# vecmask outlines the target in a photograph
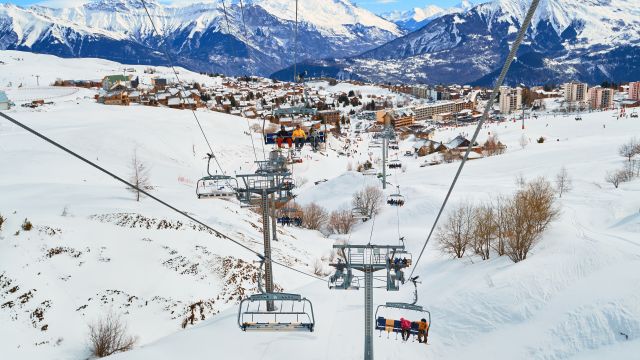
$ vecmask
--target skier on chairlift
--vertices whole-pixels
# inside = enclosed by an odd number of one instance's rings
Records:
[[[282,148],[282,144],[285,139],[290,149],[292,146],[292,139],[288,132],[286,130],[284,125],[281,125],[280,132],[279,130],[276,134],[276,142],[279,149]]]
[[[296,129],[293,131],[292,135],[293,141],[295,145],[296,150],[301,150],[304,144],[306,137],[306,135],[304,131],[300,126],[301,125],[296,125]]]

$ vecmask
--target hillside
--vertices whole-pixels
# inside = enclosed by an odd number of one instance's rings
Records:
[[[317,324],[313,333],[244,333],[236,327],[237,301],[243,293],[255,291],[256,256],[187,222],[148,199],[136,203],[127,188],[0,119],[0,213],[8,219],[0,232],[0,333],[2,356],[11,359],[86,359],[87,324],[109,312],[121,314],[140,343],[133,351],[116,355],[113,359],[209,359],[215,357],[282,359],[358,359],[362,357],[362,291],[329,291],[327,284],[276,266],[274,282],[288,292],[299,292],[313,302]],[[481,130],[480,143],[496,132],[508,148],[503,155],[468,162],[450,203],[487,200],[493,195],[514,193],[519,174],[530,180],[540,175],[552,181],[563,165],[573,179],[573,190],[558,200],[562,214],[525,261],[515,264],[494,254],[488,261],[472,255],[456,261],[441,253],[433,241],[415,271],[420,276],[419,301],[431,312],[433,323],[428,346],[376,335],[374,342],[376,358],[479,359],[633,359],[640,349],[640,303],[639,274],[640,258],[638,196],[640,180],[624,183],[617,190],[603,180],[606,172],[624,165],[616,147],[640,130],[638,119],[618,118],[611,111],[582,114],[583,121],[547,114],[528,120],[523,131],[519,122],[488,124]],[[197,200],[192,182],[204,174],[207,148],[190,112],[141,106],[119,107],[96,104],[90,90],[59,94],[45,88],[18,90],[14,84],[9,94],[49,94],[53,104],[37,109],[14,108],[7,113],[126,178],[133,150],[150,166],[154,194],[260,252],[262,239],[258,216],[232,200]],[[400,233],[415,260],[459,163],[420,167],[424,159],[400,156],[414,144],[407,138],[391,156],[401,158],[407,171],[393,171],[388,195],[398,184],[408,203],[400,208],[385,207],[374,220],[359,224],[347,239],[352,243],[396,244]],[[346,168],[370,158],[376,163],[380,149],[368,151],[369,136],[354,144],[355,157],[340,156],[336,151],[346,144],[335,138],[325,156],[304,150],[305,161],[294,168],[295,177],[308,180],[296,192],[299,205],[315,201],[331,210],[348,206],[353,193],[374,180]],[[203,127],[227,174],[251,171],[254,156],[245,119],[200,110]],[[273,244],[275,257],[308,274],[317,260],[328,254],[334,241],[346,237],[295,228],[280,228],[279,241]],[[89,77],[116,64],[93,59],[63,59],[27,54],[16,68],[33,70],[47,64],[48,77]],[[191,304],[203,301],[205,319],[184,330],[180,326]],[[406,284],[398,294],[375,290],[374,303],[411,300],[412,288]],[[472,133],[471,127],[437,129],[435,139],[446,142],[460,133]],[[21,82],[27,76],[9,68],[1,74],[0,84]],[[35,229],[14,235],[26,217]],[[20,56],[17,52],[0,52],[0,61]],[[533,141],[523,149],[519,144],[523,133]],[[534,141],[542,135],[548,140],[541,145]],[[184,78],[199,76],[184,71]]]

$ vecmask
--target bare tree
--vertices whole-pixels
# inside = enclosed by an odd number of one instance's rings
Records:
[[[508,197],[500,194],[495,200],[492,206],[494,211],[495,239],[493,242],[493,247],[499,256],[502,256],[506,254],[507,233],[510,219],[508,210],[511,205],[512,200]]]
[[[473,206],[465,203],[456,206],[450,211],[446,220],[438,229],[437,238],[442,252],[453,256],[456,258],[462,258],[470,243],[473,236]]]
[[[510,206],[506,209],[509,220],[507,226],[507,254],[512,261],[517,262],[525,260],[531,248],[541,239],[542,235],[550,223],[558,217],[559,211],[555,206],[555,193],[550,183],[545,178],[539,178],[527,184],[524,189],[517,192]]]
[[[490,255],[491,244],[497,231],[497,227],[494,210],[491,204],[484,204],[474,208],[472,244],[475,254],[480,255],[483,260],[489,259]]]
[[[7,219],[0,214],[0,232],[2,229],[2,227],[4,223],[6,220]]]
[[[555,182],[556,186],[556,190],[558,192],[560,199],[564,193],[569,192],[572,188],[572,180],[567,171],[566,167],[563,166],[560,171],[556,176]]]
[[[637,138],[633,138],[628,141],[620,146],[618,150],[620,156],[626,157],[628,159],[629,163],[635,155],[640,154],[640,142]]]
[[[130,165],[131,169],[131,173],[130,182],[138,188],[129,188],[136,196],[136,201],[140,201],[141,195],[143,194],[139,190],[148,190],[152,189],[150,183],[149,170],[145,163],[140,160],[137,154],[137,150],[134,150]]]
[[[328,214],[326,209],[314,202],[307,205],[303,208],[303,212],[302,217],[303,226],[309,229],[316,230],[321,230],[326,223],[328,219]]]
[[[131,350],[137,341],[136,337],[128,335],[126,325],[119,317],[109,313],[105,318],[101,319],[94,323],[89,325],[89,343],[91,354],[96,357],[100,358],[109,356],[116,353]]]
[[[516,176],[515,180],[515,184],[520,188],[523,188],[526,184],[526,179],[522,173],[520,173]]]
[[[616,189],[619,187],[620,183],[624,182],[624,179],[625,175],[623,171],[618,170],[616,171],[608,171],[605,176],[605,181],[612,184]]]
[[[362,190],[358,192],[353,195],[352,203],[353,207],[359,211],[363,216],[370,218],[375,214],[379,212],[382,206],[384,193],[377,187],[375,186],[369,186]]]
[[[332,211],[329,217],[329,221],[328,226],[330,231],[335,233],[342,234],[346,234],[350,233],[353,227],[357,222],[357,220],[349,209],[343,209],[339,210]]]

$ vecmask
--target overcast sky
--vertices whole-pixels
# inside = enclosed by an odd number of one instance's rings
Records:
[[[376,13],[382,13],[397,10],[407,10],[416,7],[423,7],[427,5],[432,4],[444,7],[449,7],[458,4],[461,0],[360,0],[362,1],[352,0],[357,5],[368,9]],[[0,0],[0,3],[10,3],[24,6],[26,5],[39,4],[56,7],[63,7],[81,4],[88,0],[16,0],[8,1]],[[162,3],[180,4],[202,2],[214,2],[214,0],[173,0],[165,1],[161,0]],[[232,1],[236,2],[238,0],[224,0],[227,1]],[[479,0],[475,0],[474,2],[479,2]],[[244,0],[248,2],[251,0]]]

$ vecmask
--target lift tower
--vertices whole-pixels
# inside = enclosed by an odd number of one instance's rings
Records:
[[[286,163],[286,159],[277,151],[271,152],[268,160],[262,161],[256,161],[258,168],[255,173],[251,174],[236,175],[237,178],[241,180],[244,187],[238,187],[238,193],[240,201],[252,205],[260,204],[262,216],[264,249],[264,257],[265,289],[267,293],[273,293],[273,276],[271,258],[270,224],[269,217],[270,213],[269,208],[270,201],[269,197],[271,196],[275,208],[275,202],[287,201],[293,197],[291,192],[295,186],[291,177],[291,173],[287,170]],[[275,309],[273,301],[267,302],[267,311],[274,311]]]
[[[332,246],[344,257],[344,263],[330,264],[338,269],[335,277],[340,276],[346,281],[351,282],[350,270],[357,270],[364,273],[365,302],[364,311],[364,360],[373,360],[373,332],[374,328],[373,309],[373,281],[375,272],[386,270],[386,276],[375,277],[387,282],[386,291],[398,291],[401,283],[405,283],[403,269],[411,265],[411,256],[404,249],[404,245],[367,245],[336,245]],[[358,288],[344,282],[342,286],[329,288],[337,290],[357,290]]]

